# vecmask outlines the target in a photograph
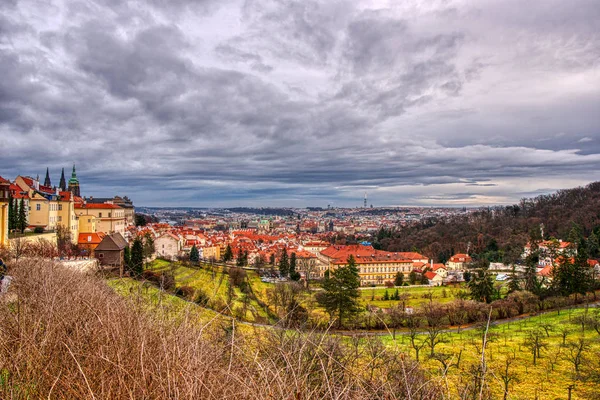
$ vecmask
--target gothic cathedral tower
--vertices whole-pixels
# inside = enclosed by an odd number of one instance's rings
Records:
[[[60,181],[59,187],[61,191],[67,191],[67,187],[64,172],[64,168],[62,168],[61,176]]]
[[[72,175],[68,183],[68,191],[72,192],[74,196],[76,196],[80,197],[80,190],[79,181],[76,175],[75,165],[73,165]]]

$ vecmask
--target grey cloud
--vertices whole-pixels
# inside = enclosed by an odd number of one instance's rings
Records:
[[[252,69],[254,69],[260,72],[271,72],[273,69],[273,67],[265,64],[261,56],[253,53],[245,52],[231,45],[227,44],[219,44],[215,49],[216,53],[225,59],[233,61],[246,62],[250,64]]]
[[[0,47],[0,67],[7,79],[0,81],[0,140],[12,150],[0,158],[0,175],[11,178],[19,174],[40,175],[47,164],[55,172],[75,161],[86,192],[97,196],[112,191],[130,195],[139,204],[232,205],[300,205],[330,202],[352,205],[354,193],[369,190],[380,205],[399,203],[449,204],[504,201],[521,197],[521,193],[571,186],[583,179],[595,179],[600,166],[600,124],[594,111],[600,103],[598,89],[578,86],[568,61],[575,54],[584,54],[576,74],[587,74],[599,39],[589,29],[561,24],[559,31],[524,20],[525,34],[535,45],[535,62],[558,57],[565,62],[550,63],[557,72],[542,83],[548,92],[531,100],[530,92],[540,93],[539,81],[524,78],[508,90],[501,85],[518,78],[505,72],[521,71],[514,52],[504,47],[490,48],[483,38],[473,38],[493,8],[503,22],[507,12],[501,3],[492,3],[479,13],[447,10],[429,13],[423,19],[392,10],[364,11],[354,2],[247,2],[240,9],[233,3],[178,2],[173,12],[161,1],[141,10],[137,2],[85,1],[70,4],[65,21],[50,21],[40,29],[36,17],[26,11],[33,4],[24,0],[0,11],[0,21],[11,21],[0,32],[14,47]],[[199,23],[196,32],[185,31],[183,21],[193,16],[200,21],[220,17],[216,9],[241,14],[239,32],[212,32]],[[551,34],[560,48],[544,49],[542,38]],[[576,31],[575,52],[561,40]],[[587,15],[571,13],[566,15],[574,24]],[[490,29],[513,35],[496,22]],[[585,38],[590,42],[588,50],[580,45]],[[570,76],[573,87],[560,80]],[[210,43],[207,37],[224,38]]]

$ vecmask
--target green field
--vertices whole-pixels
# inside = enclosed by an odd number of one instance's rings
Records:
[[[469,290],[465,288],[446,287],[436,286],[432,287],[408,286],[388,288],[377,287],[361,289],[361,299],[364,305],[370,305],[382,308],[389,308],[397,305],[401,302],[394,300],[383,300],[384,295],[387,290],[389,296],[392,296],[398,288],[399,295],[406,295],[405,306],[409,306],[416,307],[422,304],[432,301],[438,303],[447,303],[457,298],[460,291],[464,292]]]
[[[567,399],[567,387],[573,385],[572,399],[600,399],[600,336],[590,324],[583,331],[576,319],[587,312],[591,315],[596,311],[580,308],[546,313],[509,322],[502,321],[490,326],[485,354],[487,372],[485,386],[496,398],[504,398],[503,378],[510,378],[507,399]],[[275,284],[263,283],[255,272],[247,271],[247,280],[252,288],[251,295],[242,292],[236,287],[228,304],[229,276],[219,268],[192,268],[159,260],[149,266],[152,271],[173,273],[177,286],[193,286],[210,295],[213,301],[210,305],[226,304],[225,312],[221,314],[160,290],[151,284],[131,279],[112,279],[107,282],[115,291],[131,300],[132,304],[156,313],[159,318],[192,318],[207,326],[210,322],[232,323],[229,314],[248,322],[274,322],[271,316],[274,311],[266,308],[269,289],[274,288]],[[446,389],[448,399],[460,398],[459,390],[473,383],[476,369],[481,363],[481,349],[484,329],[480,327],[471,327],[461,331],[445,329],[438,335],[439,342],[434,349],[434,358],[426,341],[430,336],[425,332],[427,327],[420,327],[414,343],[420,348],[419,359],[432,378],[439,381]],[[402,287],[399,292],[410,294],[407,305],[415,306],[430,301],[442,303],[452,301],[462,288],[422,287]],[[384,334],[379,337],[384,345],[396,348],[414,358],[415,353],[408,330],[404,328],[393,334]],[[398,301],[381,301],[385,288],[361,290],[362,303],[388,307]],[[314,294],[304,294],[300,296],[303,305],[308,309],[311,317],[325,321],[329,317],[314,303]],[[579,338],[585,339],[581,371],[581,379],[577,379],[574,365],[569,359]],[[541,342],[540,355],[534,366],[532,351],[526,344],[530,333],[540,331],[538,338]],[[239,327],[248,334],[257,334],[255,329],[268,329],[241,323]],[[240,312],[246,298],[245,313]],[[387,289],[390,296],[396,289]],[[510,363],[506,373],[506,360]],[[374,293],[376,300],[370,301]]]
[[[131,278],[115,278],[107,280],[107,283],[115,292],[132,301],[134,305],[156,314],[161,317],[177,318],[190,317],[202,323],[208,322],[219,317],[219,314],[210,309],[204,308],[173,295],[166,293],[149,283],[145,283]]]
[[[500,323],[490,327],[487,337],[489,341],[486,347],[485,357],[488,370],[488,385],[495,398],[503,398],[503,376],[513,376],[509,388],[508,399],[567,399],[567,387],[573,385],[573,399],[600,399],[600,376],[596,374],[596,380],[577,380],[574,365],[568,360],[573,350],[569,345],[584,337],[586,343],[581,370],[588,373],[594,369],[600,374],[600,336],[591,326],[582,331],[581,326],[575,323],[576,317],[582,315],[587,311],[579,309],[555,311],[513,322]],[[458,398],[458,389],[465,386],[473,376],[469,374],[471,366],[481,365],[481,351],[484,328],[465,330],[459,333],[455,331],[443,333],[441,337],[442,342],[435,347],[435,353],[441,356],[448,367],[445,374],[442,362],[430,357],[430,349],[426,344],[420,352],[420,360],[433,376],[446,386],[451,398]],[[410,336],[397,334],[395,338],[391,335],[383,336],[383,342],[389,346],[395,346],[415,358],[415,352],[410,343]],[[537,330],[542,333],[541,338],[542,346],[539,359],[534,367],[532,351],[524,344],[530,334]],[[428,334],[421,334],[416,337],[418,345],[427,338]],[[506,373],[506,359],[510,362],[508,375]],[[563,346],[563,332],[566,336]],[[549,328],[547,334],[543,327]]]
[[[148,271],[173,274],[176,287],[189,287],[195,290],[197,294],[201,292],[208,300],[207,307],[224,314],[233,315],[244,321],[265,323],[274,322],[269,310],[264,303],[266,299],[266,286],[254,271],[246,271],[248,289],[245,293],[238,287],[231,287],[229,276],[220,266],[196,268],[184,266],[178,263],[172,263],[162,260],[156,260],[147,267]]]

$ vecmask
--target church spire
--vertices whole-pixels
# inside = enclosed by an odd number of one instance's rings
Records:
[[[51,183],[49,173],[49,168],[47,167],[46,175],[44,183],[44,186],[49,187],[51,187]]]
[[[79,196],[80,198],[80,192],[79,181],[76,175],[75,163],[73,166],[72,175],[70,179],[69,178],[68,190],[72,192],[74,196]]]
[[[65,179],[64,168],[62,168],[61,176],[60,181],[59,187],[61,191],[66,191],[67,189],[66,181]]]

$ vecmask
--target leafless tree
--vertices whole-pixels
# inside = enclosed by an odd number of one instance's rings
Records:
[[[443,341],[443,332],[447,326],[446,322],[447,318],[444,308],[435,304],[431,303],[424,306],[423,313],[425,320],[425,329],[427,333],[427,342],[430,349],[430,356],[434,355],[436,346]]]
[[[299,258],[298,261],[298,272],[303,271],[305,275],[305,279],[306,289],[310,291],[310,281],[315,277],[317,269],[318,269],[317,264],[315,259]]]
[[[418,362],[419,360],[420,350],[428,343],[424,340],[419,340],[420,331],[423,321],[421,315],[417,314],[406,314],[406,324],[409,331],[408,335],[410,342],[411,346],[415,352],[415,357]]]
[[[10,244],[11,254],[15,261],[16,262],[28,253],[30,249],[30,242],[26,239],[22,237],[17,237],[10,240]]]
[[[531,330],[528,335],[523,344],[530,350],[533,356],[533,362],[534,366],[537,365],[537,359],[540,358],[540,353],[542,349],[547,347],[547,344],[543,341],[544,332],[539,329]]]
[[[515,358],[510,356],[505,359],[504,368],[500,371],[499,375],[503,385],[503,400],[507,400],[511,383],[515,382],[519,382],[518,378],[518,374],[511,370],[511,365]]]
[[[580,379],[580,368],[584,360],[584,352],[589,349],[590,346],[583,336],[574,341],[567,342],[565,355],[565,359],[573,365],[576,377],[576,379]]]

